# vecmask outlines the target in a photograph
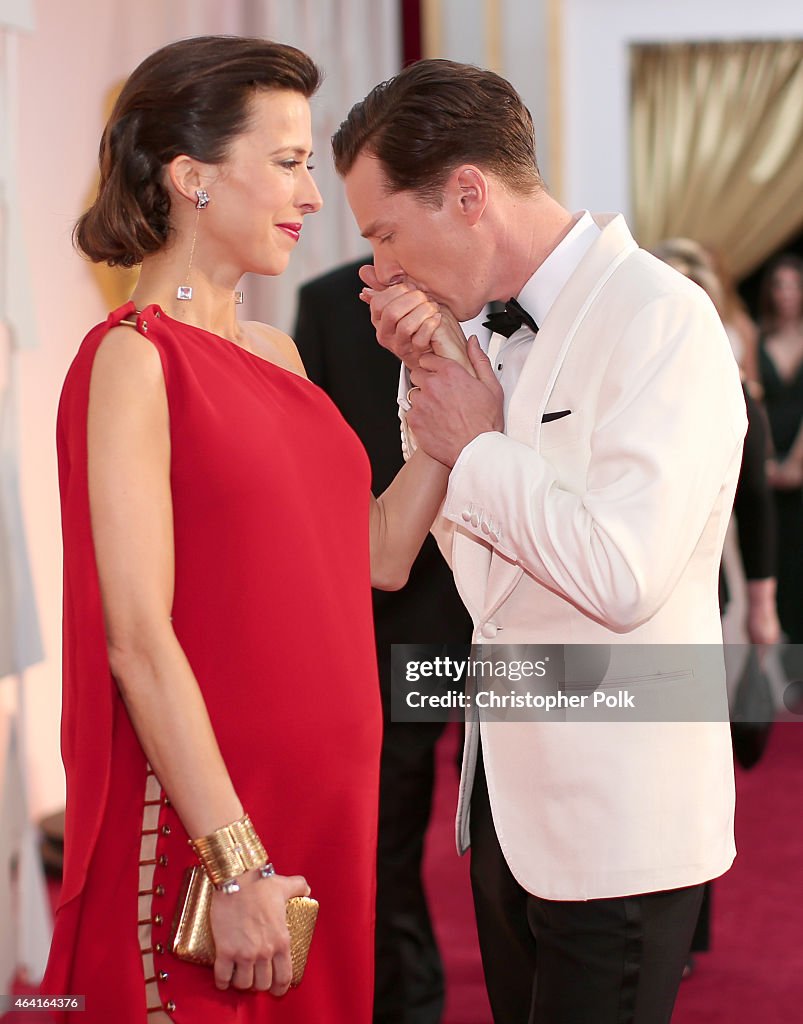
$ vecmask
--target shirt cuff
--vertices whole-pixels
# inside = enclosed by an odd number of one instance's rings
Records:
[[[407,399],[407,395],[412,385],[409,370],[406,365],[402,362],[401,367],[399,388],[397,397],[397,401],[400,409],[406,412],[410,410],[411,404]]]

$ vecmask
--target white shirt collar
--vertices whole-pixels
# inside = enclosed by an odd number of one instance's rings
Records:
[[[543,324],[553,304],[593,243],[600,234],[600,229],[588,211],[581,211],[574,215],[577,219],[570,230],[546,258],[522,289],[517,299],[531,315],[539,326]]]

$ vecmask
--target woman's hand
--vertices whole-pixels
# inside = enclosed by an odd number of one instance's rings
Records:
[[[767,480],[771,487],[777,490],[793,490],[803,486],[803,461],[796,458],[789,457],[781,460],[769,459],[766,466]]]
[[[429,352],[456,361],[474,377],[474,369],[466,350],[466,339],[458,322],[448,307],[440,305],[408,278],[403,278],[385,287],[377,277],[373,266],[367,265],[360,269],[360,276],[366,285],[359,297],[370,306],[372,322],[376,330],[379,343],[399,357],[410,370],[415,369],[422,354]]]
[[[467,340],[459,323],[449,308],[441,305],[439,309],[441,316],[441,322],[434,332],[431,343],[431,351],[435,354],[459,363],[470,375],[476,377],[477,373],[467,351]]]
[[[310,889],[303,877],[274,875],[263,880],[256,871],[250,871],[239,877],[240,891],[232,894],[213,893],[210,917],[216,950],[214,969],[215,983],[219,989],[227,989],[230,985],[241,990],[253,989],[281,996],[288,991],[292,974],[289,933],[286,922],[286,903],[292,897],[309,895]]]

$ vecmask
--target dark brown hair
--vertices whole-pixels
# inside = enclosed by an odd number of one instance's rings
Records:
[[[775,306],[775,301],[772,293],[776,274],[779,269],[790,269],[797,273],[801,288],[803,288],[803,260],[796,253],[788,252],[779,255],[771,261],[761,279],[759,298],[759,310],[762,330],[769,332],[775,329],[777,322],[777,312]]]
[[[363,150],[377,157],[384,168],[389,192],[412,191],[423,201],[439,208],[443,186],[454,167],[469,162],[497,175],[514,193],[531,194],[543,187],[536,161],[533,123],[529,112],[510,82],[493,72],[443,59],[417,61],[399,74],[375,87],[365,99],[355,105],[332,138],[336,170],[345,177]]]
[[[257,90],[286,89],[309,98],[320,85],[321,73],[309,56],[293,47],[261,39],[230,36],[207,36],[182,40],[159,49],[137,67],[123,87],[102,136],[99,155],[100,175],[98,197],[78,221],[73,234],[76,246],[93,261],[130,267],[165,246],[170,232],[170,198],[163,182],[163,168],[178,155],[186,154],[211,165],[222,162],[233,139],[249,128],[250,100]]]

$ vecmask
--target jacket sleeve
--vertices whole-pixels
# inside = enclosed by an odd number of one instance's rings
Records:
[[[557,466],[529,445],[495,432],[480,435],[465,448],[451,473],[443,515],[492,544],[504,556],[519,563],[529,574],[613,630],[626,632],[652,617],[668,598],[693,551],[723,489],[727,491],[727,516],[738,472],[746,420],[737,369],[718,316],[702,292],[685,291],[655,297],[633,316],[611,353],[591,414],[595,425],[584,442],[591,446],[584,485],[573,489],[561,484]]]

